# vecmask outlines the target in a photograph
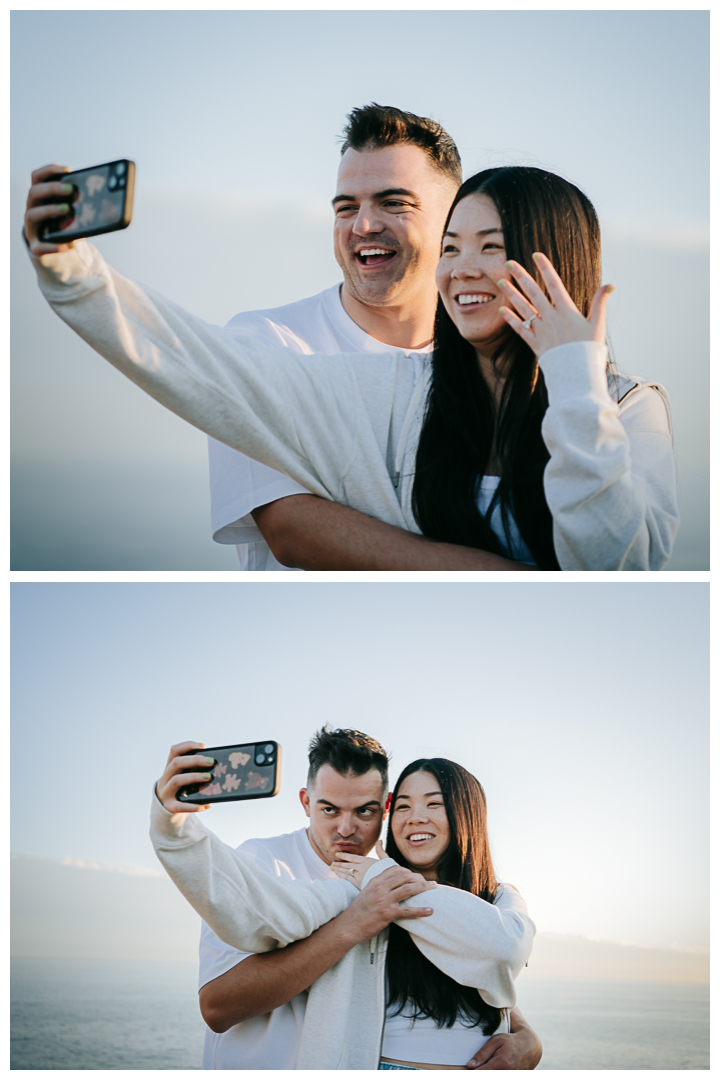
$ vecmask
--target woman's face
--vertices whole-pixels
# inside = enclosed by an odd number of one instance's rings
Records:
[[[442,241],[441,256],[436,275],[438,290],[444,306],[463,337],[476,347],[478,353],[492,353],[501,339],[507,336],[507,325],[498,309],[506,302],[497,283],[499,278],[509,276],[505,267],[507,259],[499,213],[492,199],[485,194],[474,194],[464,198],[455,208]]]
[[[429,880],[437,880],[437,866],[448,845],[450,838],[449,825],[439,783],[433,774],[420,771],[411,774],[403,781],[402,785],[393,795],[392,833],[399,850],[410,866]]]

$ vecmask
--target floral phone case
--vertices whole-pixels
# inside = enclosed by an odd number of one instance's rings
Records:
[[[248,744],[206,748],[200,751],[188,751],[189,754],[201,753],[215,759],[215,765],[207,770],[211,772],[211,780],[203,785],[193,784],[179,790],[177,797],[178,801],[204,805],[218,802],[272,797],[280,790],[280,772],[281,746],[273,740],[264,741]],[[198,768],[191,768],[187,772],[198,772]]]

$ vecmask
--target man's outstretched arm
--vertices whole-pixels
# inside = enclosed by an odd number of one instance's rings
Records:
[[[531,571],[537,568],[476,549],[432,540],[388,524],[344,505],[310,494],[296,494],[254,509],[252,516],[276,559],[284,566],[310,570],[400,571],[458,570],[497,571]]]
[[[538,1036],[528,1023],[519,1008],[515,1007],[510,1012],[511,1028],[510,1034],[496,1035],[489,1039],[467,1065],[468,1069],[498,1070],[502,1069],[519,1070],[534,1070],[542,1058],[542,1044]]]

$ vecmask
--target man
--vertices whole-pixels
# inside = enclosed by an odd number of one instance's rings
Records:
[[[280,343],[300,353],[349,353],[428,352],[431,344],[437,296],[435,274],[443,228],[450,205],[462,180],[460,156],[453,141],[438,123],[394,108],[371,105],[351,111],[345,130],[335,198],[334,253],[343,273],[343,282],[314,297],[279,308],[239,314],[227,324],[272,344]],[[210,438],[210,471],[214,540],[237,544],[242,569],[254,570],[500,570],[512,567],[508,561],[484,552],[435,543],[308,492],[287,477]]]
[[[203,1069],[295,1069],[304,1020],[308,987],[335,965],[357,944],[370,939],[401,914],[407,918],[410,909],[397,907],[398,887],[418,893],[423,885],[406,885],[415,875],[398,867],[361,891],[349,907],[306,938],[272,952],[246,954],[229,947],[203,922],[200,949],[200,1008],[207,1025]],[[238,848],[268,872],[281,878],[315,882],[333,877],[330,866],[337,851],[368,854],[376,845],[387,808],[388,756],[377,741],[353,729],[329,731],[326,727],[311,740],[307,786],[300,791],[301,802],[310,822],[308,829],[269,839],[248,841]],[[541,1043],[517,1009],[511,1011],[511,1034],[496,1036],[486,1042],[469,1067],[533,1069],[541,1058]],[[172,750],[166,770],[157,786],[158,799],[172,811],[178,773],[173,756],[199,744],[185,744]],[[423,917],[427,909],[416,909],[410,917]]]

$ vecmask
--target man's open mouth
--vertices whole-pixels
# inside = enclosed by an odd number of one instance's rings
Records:
[[[354,254],[356,259],[365,267],[370,268],[387,265],[397,254],[397,251],[383,247],[368,247],[357,249]]]

